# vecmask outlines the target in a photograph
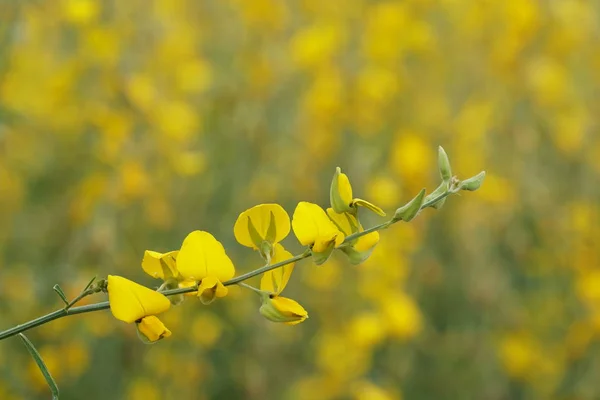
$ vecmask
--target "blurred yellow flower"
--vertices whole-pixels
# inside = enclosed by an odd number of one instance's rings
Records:
[[[329,218],[323,209],[315,204],[307,202],[300,202],[297,206],[293,214],[292,225],[295,235],[303,246],[310,246],[313,253],[315,263],[321,264],[327,260],[332,251],[343,243],[345,236]]]
[[[149,315],[141,319],[141,321],[136,324],[139,333],[145,337],[149,342],[155,342],[161,339],[166,338],[171,336],[171,331],[167,329],[160,319],[153,315]]]
[[[265,253],[263,247],[263,242],[269,246],[268,252],[271,256],[272,245],[281,241],[289,234],[290,228],[290,221],[289,216],[285,210],[278,204],[260,204],[249,209],[241,213],[237,219],[234,226],[234,234],[237,241],[243,245]]]
[[[380,208],[365,200],[354,198],[351,184],[346,174],[342,173],[340,168],[337,166],[330,189],[330,202],[333,209],[337,213],[349,213],[355,215],[358,207],[361,206],[366,208],[382,216],[385,216],[385,212]]]
[[[215,297],[223,297],[227,295],[228,289],[221,283],[232,278],[235,273],[235,269],[230,259],[227,255],[221,243],[216,240],[210,233],[203,231],[193,231],[185,238],[181,248],[177,257],[177,268],[182,278],[188,281],[192,280],[199,282],[199,286],[198,295],[203,303],[207,304],[213,301]]]
[[[118,276],[108,275],[108,293],[111,312],[115,318],[125,322],[130,323],[137,321],[146,316],[158,314],[168,310],[171,304],[168,298],[160,293],[147,288],[125,278]]]

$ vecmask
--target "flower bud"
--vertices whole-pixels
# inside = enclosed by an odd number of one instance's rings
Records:
[[[265,294],[263,296],[263,302],[259,310],[262,315],[269,320],[275,322],[282,322],[288,325],[296,325],[308,318],[308,314],[304,308],[297,302],[291,299],[274,295]]]
[[[427,203],[445,193],[448,189],[448,183],[446,182],[442,182],[434,191],[425,197],[424,202],[425,203]],[[444,205],[446,198],[444,198],[440,200],[429,206],[436,209],[439,209]]]
[[[394,216],[393,220],[396,221],[402,220],[408,222],[412,220],[419,212],[424,201],[426,189],[422,189],[417,196],[410,201],[405,205],[397,209]]]
[[[337,167],[333,177],[330,189],[330,202],[332,207],[335,212],[340,213],[346,212],[351,213],[355,211],[351,206],[352,200],[353,202],[352,188],[348,178],[345,174],[341,172],[341,168]]]
[[[478,174],[472,177],[462,181],[460,184],[460,190],[474,191],[480,188],[485,178],[486,173],[487,172],[483,171]]]
[[[142,318],[139,322],[136,322],[136,325],[139,338],[146,344],[151,344],[161,339],[171,336],[171,331],[167,329],[160,319],[153,315]]]
[[[451,168],[448,156],[444,149],[439,145],[438,152],[438,164],[440,173],[442,180],[446,182],[450,180],[452,176]]]

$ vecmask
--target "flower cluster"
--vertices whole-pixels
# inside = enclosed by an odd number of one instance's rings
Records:
[[[304,201],[298,202],[291,220],[285,209],[278,204],[260,204],[242,212],[237,219],[233,229],[236,240],[242,245],[257,251],[265,262],[264,267],[234,279],[235,269],[222,244],[210,233],[197,230],[187,235],[179,249],[163,253],[147,250],[142,261],[142,268],[148,275],[163,281],[157,291],[152,290],[119,276],[108,276],[107,285],[110,307],[115,318],[128,323],[135,322],[140,336],[148,344],[170,336],[171,332],[156,315],[166,311],[173,305],[181,304],[184,295],[194,295],[205,305],[211,304],[215,299],[225,297],[228,293],[227,286],[236,283],[253,290],[259,294],[262,302],[259,311],[267,320],[293,325],[299,324],[308,318],[308,312],[295,300],[281,296],[292,275],[296,261],[311,256],[316,265],[324,264],[336,249],[346,254],[351,264],[360,264],[369,258],[379,241],[379,231],[400,220],[409,221],[423,208],[429,206],[440,208],[447,195],[462,190],[476,190],[482,183],[485,172],[461,182],[451,174],[449,161],[444,149],[439,148],[439,168],[443,183],[426,198],[424,189],[411,201],[397,209],[392,219],[367,231],[363,227],[359,218],[359,209],[364,208],[382,216],[387,215],[381,208],[365,200],[353,198],[353,191],[348,177],[337,167],[330,188],[330,207],[325,210],[319,205]],[[279,243],[287,237],[291,229],[300,243],[307,248],[300,256],[294,256]],[[259,289],[241,282],[262,273]]]

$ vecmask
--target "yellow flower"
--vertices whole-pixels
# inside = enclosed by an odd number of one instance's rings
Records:
[[[293,215],[292,226],[295,234],[302,245],[310,246],[316,264],[321,264],[327,260],[332,251],[343,243],[345,236],[329,218],[323,209],[315,204],[307,202],[300,202],[297,206]]]
[[[203,279],[202,279],[198,287],[198,295],[200,299],[203,304],[209,304],[213,302],[215,298],[219,298],[224,297],[228,294],[228,289],[222,284],[220,280],[213,276],[209,276]]]
[[[340,168],[337,166],[330,189],[330,200],[332,208],[338,213],[349,213],[355,215],[359,206],[364,207],[382,216],[385,216],[385,212],[380,208],[369,202],[363,199],[353,198],[353,193],[351,184],[346,174],[342,173]]]
[[[171,336],[171,331],[167,328],[165,326],[160,319],[153,315],[142,318],[136,325],[138,330],[138,333],[142,336],[142,340],[152,343],[164,338]]]
[[[359,237],[359,238],[349,243],[351,245],[342,247],[341,250],[348,255],[349,259],[352,264],[359,264],[366,260],[371,254],[379,241],[379,232],[375,231]],[[348,213],[336,213],[332,208],[328,208],[327,213],[329,217],[342,232],[347,236],[357,232],[362,232],[364,229],[356,217]]]
[[[293,271],[295,263],[291,263],[281,267],[265,272],[261,278],[260,287],[261,290],[272,293],[277,295],[281,293],[287,284]],[[272,261],[273,264],[289,259],[293,257],[291,253],[284,249],[282,245],[276,244],[274,247],[274,255]]]
[[[290,228],[290,221],[289,216],[285,210],[278,204],[260,204],[245,211],[240,214],[234,226],[234,234],[237,241],[243,245],[260,251],[264,255],[268,254],[271,255],[272,245],[281,241],[289,234]],[[267,248],[263,248],[266,244]]]
[[[172,277],[177,278],[179,274],[176,264],[176,259],[179,252],[177,251],[171,251],[166,253],[162,253],[146,250],[142,262],[142,268],[146,273],[154,278],[158,278],[165,280]]]
[[[169,309],[171,304],[168,298],[160,293],[147,288],[134,282],[122,277],[109,275],[107,287],[111,311],[114,317],[124,322],[131,323],[139,320],[144,317],[161,313]]]
[[[235,269],[232,262],[226,253],[221,243],[216,240],[210,233],[202,231],[194,231],[187,236],[184,241],[177,257],[177,266],[180,275],[189,286],[189,281],[194,281],[199,282],[199,289],[197,293],[203,303],[207,304],[213,301],[215,297],[224,297],[229,290],[221,283],[230,279],[235,275]]]
[[[262,315],[273,322],[282,322],[288,325],[295,325],[302,322],[308,318],[308,312],[298,303],[291,299],[274,295],[265,295],[263,299],[263,303],[259,310]]]
[[[298,303],[291,299],[279,296],[288,283],[294,268],[295,263],[291,263],[286,265],[264,273],[261,280],[260,286],[260,290],[266,292],[262,294],[262,304],[259,310],[262,315],[274,322],[282,322],[292,326],[305,320],[308,316],[306,310]],[[292,258],[292,254],[287,251],[280,244],[276,244],[274,248],[274,254],[272,262],[277,263]]]

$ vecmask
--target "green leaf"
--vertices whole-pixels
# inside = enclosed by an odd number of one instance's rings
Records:
[[[23,334],[19,333],[18,335],[22,340],[24,344],[39,368],[43,375],[50,388],[52,395],[52,400],[59,400],[59,390],[57,385],[55,381],[51,375],[43,360],[41,356],[29,339]]]
[[[66,297],[66,296],[61,287],[57,284],[56,283],[53,287],[53,290],[56,292],[66,305],[70,304],[69,303],[69,302]]]
[[[83,290],[84,291],[88,290],[91,286],[95,280],[96,278],[96,276],[94,276],[88,283]]]

